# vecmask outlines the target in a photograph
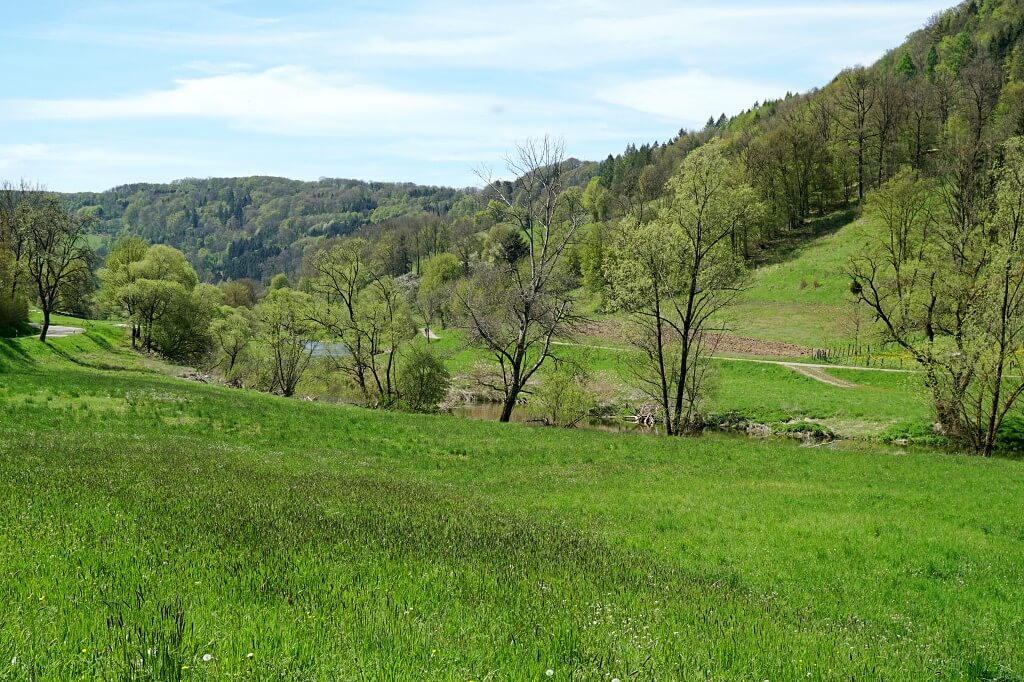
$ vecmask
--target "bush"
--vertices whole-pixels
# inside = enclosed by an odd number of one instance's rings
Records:
[[[446,397],[451,381],[451,377],[442,360],[424,345],[412,345],[399,370],[398,379],[399,403],[402,409],[414,412],[436,412],[438,404]]]
[[[816,422],[800,421],[791,423],[781,424],[774,428],[775,433],[781,435],[805,439],[826,441],[835,439],[835,434],[829,427]]]
[[[704,419],[705,428],[720,431],[745,431],[752,422],[750,418],[738,411],[729,411],[727,412],[707,415]]]
[[[997,433],[996,448],[1000,451],[1011,453],[1024,453],[1024,416],[1014,416],[1005,417]]]
[[[550,425],[569,427],[575,426],[588,417],[596,405],[596,400],[589,386],[590,378],[583,363],[557,362],[552,369],[545,373],[538,388],[534,391],[528,409],[532,416]]]
[[[26,299],[20,295],[13,298],[5,294],[0,294],[0,327],[7,328],[17,328],[28,322],[28,304]]]

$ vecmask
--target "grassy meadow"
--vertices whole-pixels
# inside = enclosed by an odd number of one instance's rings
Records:
[[[1019,679],[1024,669],[1024,524],[1020,511],[1024,472],[1019,463],[853,444],[804,447],[784,441],[715,436],[686,440],[475,422],[442,416],[413,416],[298,401],[181,381],[161,374],[121,348],[120,330],[97,324],[86,334],[42,345],[30,339],[0,341],[0,595],[0,679],[309,679],[568,680]]]
[[[858,253],[879,229],[867,219],[850,214],[840,214],[807,226],[808,236],[819,235],[805,241],[777,261],[765,264],[754,271],[749,286],[736,306],[728,311],[728,322],[735,333],[742,336],[794,343],[812,347],[830,348],[850,342],[855,335],[848,286],[851,278],[846,274],[850,258]],[[863,329],[869,327],[870,319],[864,319]]]

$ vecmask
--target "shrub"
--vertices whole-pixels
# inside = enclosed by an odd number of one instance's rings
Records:
[[[589,387],[590,377],[583,363],[557,362],[545,374],[530,400],[528,409],[532,416],[550,425],[569,427],[575,426],[588,417],[596,405],[596,400]]]
[[[7,295],[0,294],[0,327],[12,328],[16,328],[24,324],[28,321],[28,305],[27,301],[24,297],[20,296],[11,297]]]
[[[935,432],[934,425],[930,422],[922,420],[898,422],[885,429],[881,435],[881,441],[886,442],[904,441],[908,444],[917,445],[943,446],[948,444],[948,439],[944,436]]]
[[[815,440],[831,440],[835,439],[835,433],[828,427],[817,422],[801,421],[778,425],[774,430],[776,434],[793,437]]]
[[[998,431],[996,443],[997,449],[1004,452],[1019,453],[1024,453],[1024,416],[1014,416],[1005,417]]]
[[[451,381],[451,377],[443,361],[424,345],[413,345],[408,352],[400,368],[398,376],[399,405],[406,410],[416,412],[432,412],[437,410],[437,406],[446,397]]]
[[[721,431],[745,431],[752,422],[750,418],[738,411],[729,411],[724,413],[710,414],[704,417],[705,428]]]

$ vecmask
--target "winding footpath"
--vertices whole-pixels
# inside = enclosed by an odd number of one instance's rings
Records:
[[[751,358],[744,358],[728,356],[712,355],[710,359],[727,362],[742,362],[780,366],[785,367],[806,377],[834,387],[843,388],[854,388],[858,385],[827,374],[827,370],[843,370],[866,371],[908,374],[915,373],[919,370],[841,365]],[[616,347],[553,341],[551,345],[577,347],[618,352],[628,350]]]
[[[51,325],[48,330],[47,335],[47,339],[68,337],[74,335],[85,332],[85,328],[57,325]],[[33,323],[31,326],[38,330],[41,330],[42,325]]]

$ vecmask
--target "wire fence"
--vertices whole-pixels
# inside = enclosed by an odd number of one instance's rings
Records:
[[[892,345],[870,344],[858,344],[850,343],[827,348],[814,349],[812,356],[814,361],[826,364],[845,365],[869,368],[893,369],[897,370],[914,369],[916,364],[912,359],[900,354]]]

